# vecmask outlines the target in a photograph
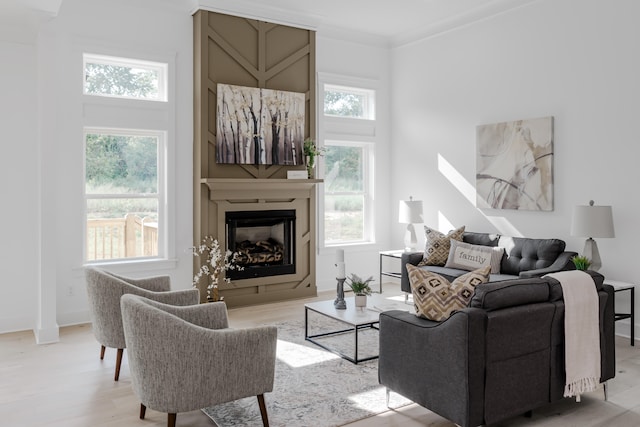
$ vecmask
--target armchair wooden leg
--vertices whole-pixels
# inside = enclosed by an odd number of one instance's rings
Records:
[[[143,404],[141,404],[140,407],[140,419],[144,419],[145,417],[146,410],[146,406]]]
[[[104,345],[102,345],[101,348],[100,355],[100,359],[103,360],[104,358],[105,351],[106,349]]]
[[[169,413],[168,416],[168,421],[167,426],[170,427],[175,427],[176,425],[176,417],[177,417],[176,413]]]
[[[123,349],[118,349],[117,351],[117,355],[115,371],[115,375],[114,380],[118,382],[120,370],[123,354]]]
[[[261,415],[264,427],[269,427],[268,417],[267,412],[264,396],[265,395],[261,394],[257,396],[259,404],[260,410]]]

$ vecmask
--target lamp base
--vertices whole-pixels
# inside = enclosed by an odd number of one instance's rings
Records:
[[[404,239],[405,248],[405,252],[413,252],[417,250],[417,238],[414,226],[411,222],[407,226]]]
[[[589,269],[594,271],[598,271],[602,267],[602,263],[597,245],[594,239],[588,238],[585,242],[583,253],[584,256],[589,259],[591,263]]]

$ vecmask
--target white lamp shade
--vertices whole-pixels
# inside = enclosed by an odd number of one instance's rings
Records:
[[[416,201],[412,200],[401,200],[399,204],[399,223],[410,224],[419,223],[423,223],[423,201]]]
[[[611,206],[585,206],[581,205],[574,207],[571,231],[571,236],[586,237],[593,237],[611,238],[615,237]]]

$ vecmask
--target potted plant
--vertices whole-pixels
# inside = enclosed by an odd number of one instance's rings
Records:
[[[315,166],[315,158],[318,156],[322,156],[324,152],[323,148],[318,148],[315,143],[313,139],[308,138],[304,140],[303,146],[303,150],[305,157],[306,166],[309,180],[310,179],[314,178],[314,172],[313,170]]]
[[[588,270],[591,264],[591,262],[586,256],[582,255],[577,255],[572,258],[572,260],[577,270]]]
[[[348,277],[346,281],[348,285],[355,294],[355,307],[366,307],[366,301],[367,296],[371,295],[372,291],[370,287],[369,283],[373,281],[373,277],[371,275],[369,278],[365,279],[360,278],[357,274],[351,274],[349,278]]]

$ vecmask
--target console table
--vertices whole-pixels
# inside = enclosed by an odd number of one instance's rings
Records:
[[[384,276],[393,277],[398,279],[401,278],[401,266],[398,267],[398,271],[389,271],[383,269],[383,258],[386,257],[400,260],[404,250],[391,250],[387,251],[379,251],[380,259],[379,264],[380,274],[379,283],[380,289],[379,289],[382,294],[382,277]]]
[[[605,284],[611,285],[614,289],[615,293],[624,292],[628,292],[630,300],[630,312],[627,313],[615,312],[615,321],[626,319],[630,319],[630,345],[633,346],[635,345],[635,336],[634,332],[635,322],[635,284],[624,282],[606,279]]]

